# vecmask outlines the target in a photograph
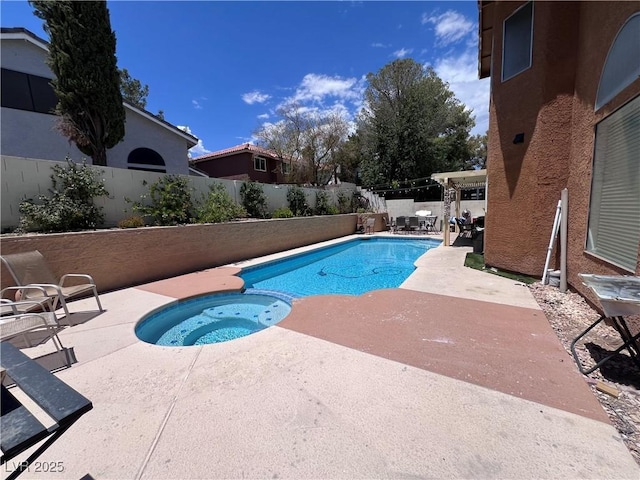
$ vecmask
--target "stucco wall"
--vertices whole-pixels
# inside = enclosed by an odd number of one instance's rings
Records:
[[[308,217],[172,227],[152,227],[124,230],[112,230],[63,234],[15,236],[4,236],[0,245],[0,254],[7,254],[37,249],[44,255],[56,275],[67,273],[87,273],[93,276],[100,291],[112,290],[235,262],[348,235],[356,232],[357,214],[343,215]],[[11,285],[11,277],[2,265],[2,287]]]
[[[123,140],[107,152],[109,166],[117,168],[127,168],[128,156],[135,148],[151,148],[160,154],[165,161],[166,173],[171,174],[188,174],[188,145],[186,140],[178,135],[170,132],[165,128],[126,108],[126,135]]]
[[[578,273],[620,274],[627,273],[584,252],[588,218],[595,129],[596,123],[616,108],[640,93],[640,81],[636,81],[599,112],[594,113],[597,86],[607,53],[618,31],[630,15],[639,9],[636,2],[535,2],[532,67],[507,81],[501,82],[502,27],[504,19],[522,3],[496,2],[495,7],[492,71],[492,91],[487,166],[489,182],[485,243],[485,263],[501,268],[541,276],[552,228],[556,206],[563,188],[567,187],[569,192],[568,278],[570,284],[586,295],[586,290],[578,279]],[[513,144],[516,133],[525,133],[525,143]],[[559,266],[558,252],[551,261]]]
[[[2,121],[0,127],[0,150],[3,155],[62,161],[67,155],[77,162],[87,157],[55,129],[58,116],[2,107],[1,111]],[[126,168],[129,153],[134,149],[140,147],[150,148],[156,151],[164,158],[167,173],[175,173],[188,174],[187,141],[178,134],[171,131],[125,107],[126,119],[124,140],[107,151],[107,161],[110,166]],[[24,40],[3,40],[0,45],[1,49],[2,67],[47,78],[54,78],[53,72],[46,64],[46,51]]]
[[[2,61],[2,67],[9,69],[48,78],[53,78],[52,71],[44,61],[43,50],[39,47],[31,43],[24,40],[3,40],[0,44],[0,54]]]

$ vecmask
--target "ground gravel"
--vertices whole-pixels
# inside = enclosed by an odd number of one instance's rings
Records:
[[[625,350],[597,370],[584,377],[621,436],[636,462],[640,465],[640,369],[632,360]],[[530,285],[531,292],[542,309],[567,352],[571,355],[570,346],[573,339],[600,317],[598,312],[589,305],[582,296],[574,292],[561,293],[558,288],[538,283]],[[620,337],[613,327],[602,322],[591,331],[578,346],[576,350],[583,365],[588,368],[594,365],[600,359],[614,351],[621,343]],[[596,386],[598,382],[614,387],[620,394],[616,397],[597,390]],[[640,326],[639,318],[625,318],[633,332]]]

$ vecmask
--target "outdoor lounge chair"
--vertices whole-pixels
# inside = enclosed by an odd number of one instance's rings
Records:
[[[58,322],[54,312],[47,311],[41,312],[19,313],[27,311],[31,308],[38,308],[41,303],[26,301],[12,302],[2,298],[1,303],[3,309],[11,310],[12,314],[0,316],[0,341],[8,340],[17,336],[22,335],[27,346],[31,348],[32,344],[29,338],[29,332],[44,331],[53,342],[57,351],[61,352],[64,348],[57,334]]]
[[[396,231],[405,231],[407,228],[407,217],[403,216],[399,216],[396,220]]]
[[[5,255],[0,256],[2,261],[18,286],[26,286],[31,285],[44,288],[47,295],[52,299],[54,311],[59,301],[64,310],[67,320],[71,326],[70,314],[65,300],[82,295],[88,292],[92,292],[98,305],[99,311],[103,311],[97,291],[95,283],[90,275],[84,274],[65,274],[58,280],[49,267],[45,259],[38,250],[28,252]],[[67,280],[82,279],[85,283],[73,284]],[[26,290],[27,300],[31,299],[32,289]]]
[[[54,312],[52,299],[47,295],[46,291],[43,287],[29,286],[14,286],[4,288],[0,293],[0,299],[2,302],[0,305],[0,315],[15,313],[25,313],[35,311],[47,311]],[[6,305],[5,300],[14,301],[28,298],[30,301],[10,306]]]

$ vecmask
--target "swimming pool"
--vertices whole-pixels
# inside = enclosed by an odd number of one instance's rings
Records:
[[[296,297],[326,294],[338,294],[359,295],[372,290],[398,287],[415,269],[414,262],[428,250],[439,245],[442,241],[433,239],[416,239],[372,238],[368,237],[349,241],[259,265],[245,268],[240,275],[245,283],[244,287],[283,292]]]

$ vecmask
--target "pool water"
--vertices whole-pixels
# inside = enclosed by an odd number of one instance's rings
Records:
[[[284,292],[292,296],[297,297],[326,294],[340,294],[359,295],[372,290],[386,288],[398,288],[415,269],[414,262],[428,250],[439,245],[441,241],[433,239],[414,239],[368,238],[354,240],[276,261],[244,269],[240,275],[247,287]]]
[[[135,329],[137,337],[148,343],[166,346],[188,346],[224,342],[252,334],[277,323],[285,317],[291,310],[290,302],[283,296],[278,297],[264,294],[241,294],[213,294],[178,302],[143,318],[137,325]]]

